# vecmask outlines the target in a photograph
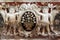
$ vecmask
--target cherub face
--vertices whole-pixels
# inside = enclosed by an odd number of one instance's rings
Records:
[[[10,13],[14,13],[15,11],[15,9],[14,8],[10,8],[9,11]]]
[[[44,8],[43,11],[43,13],[48,13],[49,9],[48,8]]]
[[[55,23],[58,25],[60,22],[59,20],[55,20]]]

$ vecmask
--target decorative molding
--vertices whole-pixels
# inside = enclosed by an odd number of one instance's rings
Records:
[[[60,2],[60,0],[0,0],[0,2]]]

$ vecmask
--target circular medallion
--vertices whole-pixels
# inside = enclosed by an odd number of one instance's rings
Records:
[[[60,13],[59,13],[55,16],[54,20],[54,24],[53,22],[54,27],[56,30],[60,30]]]
[[[27,11],[22,15],[21,20],[21,22],[23,29],[27,31],[31,31],[35,28],[36,24],[36,16],[34,15],[35,14],[29,11]]]
[[[4,20],[1,14],[0,15],[0,27],[3,27],[4,25]]]

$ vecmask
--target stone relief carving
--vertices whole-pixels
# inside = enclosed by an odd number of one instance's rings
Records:
[[[8,22],[7,26],[8,25],[7,28],[10,27],[6,33],[7,35],[12,34],[16,35],[19,34],[20,36],[25,36],[25,37],[33,37],[34,35],[36,36],[36,35],[43,35],[43,36],[51,35],[51,31],[52,31],[53,34],[52,35],[54,34],[58,34],[53,30],[53,27],[51,27],[53,25],[53,19],[52,18],[53,18],[52,12],[51,13],[48,13],[48,8],[50,8],[51,5],[49,5],[43,8],[43,13],[39,11],[42,9],[38,7],[36,4],[30,4],[29,2],[28,4],[21,4],[19,8],[19,12],[17,12],[15,13],[15,10],[13,8],[12,9],[10,9],[10,12],[6,14],[6,19],[5,20],[6,20],[6,22]],[[31,29],[34,26],[34,29],[33,30]],[[13,27],[13,31],[12,31],[12,27]],[[16,32],[16,28],[18,32]],[[24,25],[25,29],[23,28]],[[41,16],[42,16],[42,19],[41,19]],[[52,7],[54,7],[53,5]],[[27,32],[26,30],[28,30]],[[43,31],[41,32],[41,30]],[[45,30],[47,30],[47,32]],[[35,32],[34,34],[33,32]],[[24,18],[22,19],[22,18]],[[8,20],[8,19],[10,19]],[[11,20],[11,19],[13,19]],[[50,31],[50,30],[52,30]],[[50,18],[50,19],[49,19]],[[10,20],[10,21],[9,20]],[[12,22],[13,21],[13,22]],[[50,26],[49,25],[50,25]],[[12,32],[11,32],[12,31]]]

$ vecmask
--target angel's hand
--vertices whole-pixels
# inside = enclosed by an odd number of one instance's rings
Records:
[[[50,25],[52,26],[53,24],[51,21]]]

